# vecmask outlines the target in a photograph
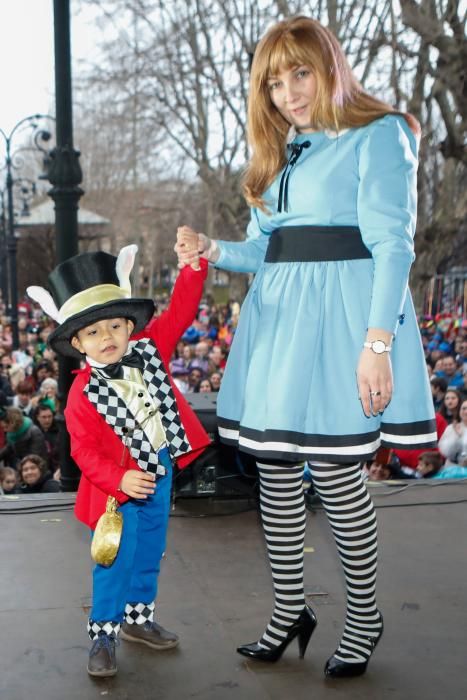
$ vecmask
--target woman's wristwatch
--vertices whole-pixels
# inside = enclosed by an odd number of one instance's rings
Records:
[[[383,340],[375,340],[373,341],[367,341],[363,343],[363,347],[371,349],[375,354],[382,354],[385,352],[390,352],[392,348],[391,346],[386,344]]]

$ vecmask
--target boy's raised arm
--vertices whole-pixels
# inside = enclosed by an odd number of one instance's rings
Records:
[[[168,362],[175,348],[177,342],[196,317],[203,292],[204,282],[207,276],[208,264],[206,260],[201,258],[199,262],[200,270],[195,270],[190,266],[184,267],[179,273],[172,292],[168,308],[150,322],[143,332],[132,337],[136,339],[149,336],[156,344],[164,362]]]

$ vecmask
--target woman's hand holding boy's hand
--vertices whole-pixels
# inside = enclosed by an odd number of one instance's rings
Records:
[[[199,256],[206,258],[209,262],[214,263],[218,260],[220,253],[216,241],[209,239],[204,233],[197,233],[188,226],[182,226],[177,229],[177,242],[174,249],[178,256],[178,267],[180,269],[189,264],[193,265],[194,261],[198,261],[199,266]]]
[[[155,475],[147,472],[139,471],[130,468],[124,475],[120,483],[119,488],[125,494],[133,498],[146,499],[148,495],[152,495],[155,491]]]
[[[191,265],[192,269],[196,270],[200,270],[199,259],[199,235],[194,230],[187,226],[183,226],[177,228],[177,242],[174,249],[178,256],[178,267],[181,269],[187,265]]]

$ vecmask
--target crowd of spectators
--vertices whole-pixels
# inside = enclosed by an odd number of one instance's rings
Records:
[[[19,350],[13,350],[11,328],[5,316],[0,317],[0,493],[28,493],[58,490],[60,477],[59,434],[56,418],[58,409],[57,386],[58,365],[56,357],[47,346],[47,338],[53,327],[38,308],[26,301],[19,304]],[[439,443],[437,448],[430,451],[410,450],[379,450],[372,462],[362,466],[369,480],[393,478],[449,478],[467,476],[467,321],[445,315],[432,318],[421,318],[420,327],[434,403]],[[234,300],[224,305],[215,304],[211,298],[202,302],[196,319],[179,342],[170,364],[171,375],[183,394],[219,391],[241,307]],[[164,310],[167,298],[156,299],[159,313]]]
[[[51,492],[60,490],[60,470],[56,434],[54,443],[50,430],[42,416],[49,415],[53,424],[58,405],[57,400],[58,384],[57,379],[58,367],[55,355],[47,346],[47,338],[53,327],[43,316],[41,311],[26,301],[18,306],[18,323],[19,349],[13,349],[12,329],[5,314],[0,317],[0,491],[6,494]]]
[[[196,320],[188,329],[177,346],[174,357],[171,362],[170,369],[175,382],[182,393],[215,392],[219,390],[230,347],[238,320],[240,305],[236,302],[232,301],[225,305],[219,306],[213,303],[202,303]]]

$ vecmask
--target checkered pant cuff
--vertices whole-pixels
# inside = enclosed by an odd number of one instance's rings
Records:
[[[128,624],[136,624],[141,625],[148,621],[153,623],[155,606],[154,602],[150,603],[128,603],[125,607],[125,622]]]
[[[87,626],[88,633],[91,640],[95,640],[100,634],[117,637],[119,633],[121,625],[121,622],[103,621],[100,622],[89,619]]]

